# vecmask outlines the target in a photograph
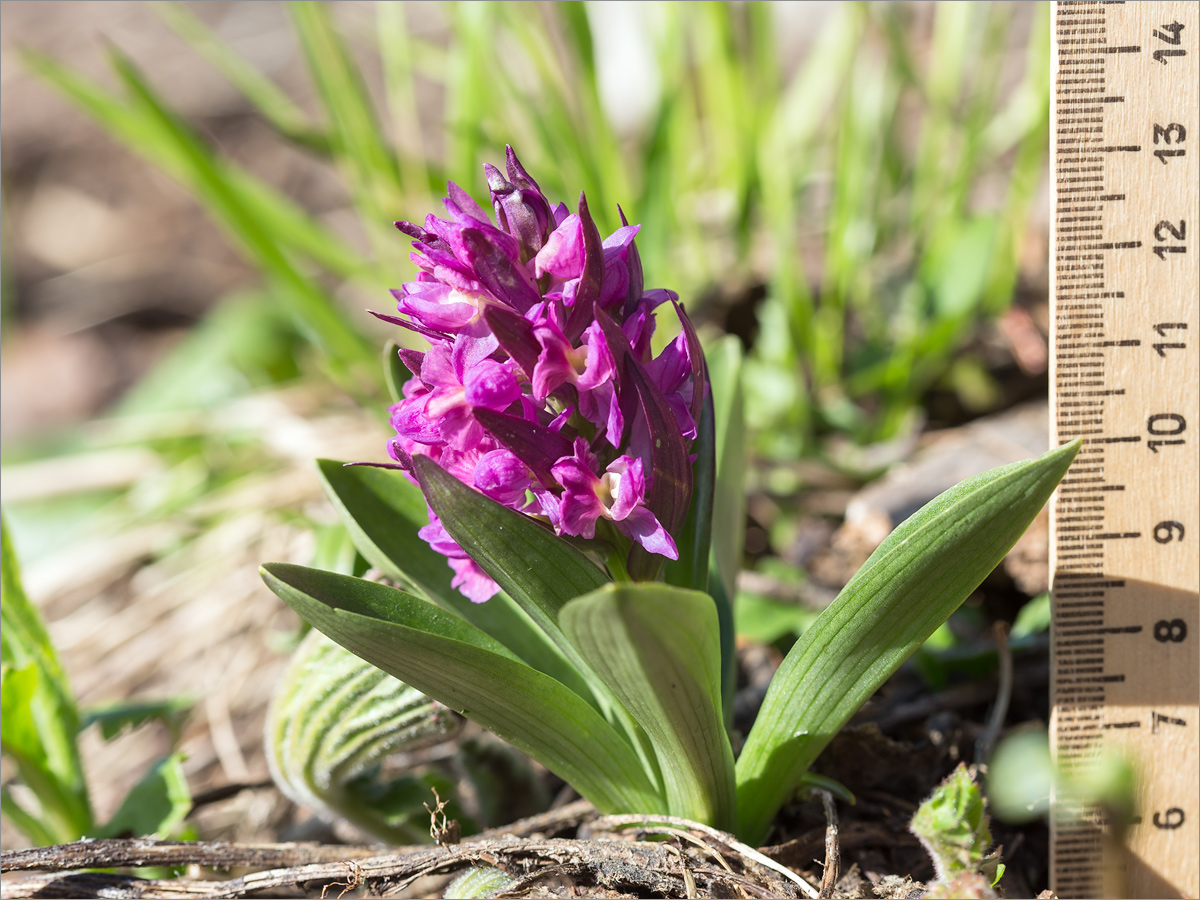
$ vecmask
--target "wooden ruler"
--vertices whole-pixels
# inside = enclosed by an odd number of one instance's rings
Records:
[[[1114,833],[1102,813],[1056,797],[1051,830],[1051,886],[1060,897],[1197,897],[1200,890],[1200,674],[1200,531],[1198,453],[1200,445],[1200,271],[1200,4],[1193,2],[1060,2],[1054,8],[1054,94],[1051,122],[1053,217],[1051,416],[1056,443],[1082,437],[1085,442],[1052,507],[1053,639],[1051,744],[1060,768],[1075,775],[1096,772],[1108,754],[1121,754],[1135,766],[1137,806],[1134,823],[1124,835]]]

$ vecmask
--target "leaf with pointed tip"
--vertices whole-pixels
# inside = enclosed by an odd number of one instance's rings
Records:
[[[1078,440],[1033,459],[994,469],[965,481],[939,496],[897,527],[795,645],[775,675],[737,765],[739,818],[738,835],[752,843],[763,837],[775,813],[818,754],[864,702],[968,596],[1003,558],[1047,501],[1081,446]]]
[[[135,728],[149,721],[159,721],[166,725],[173,737],[173,746],[177,744],[181,729],[195,702],[191,697],[175,697],[156,700],[134,701],[117,701],[85,710],[80,726],[80,732],[97,723],[104,741],[111,741],[129,729]]]
[[[472,412],[477,421],[495,438],[527,466],[545,487],[550,488],[558,486],[550,468],[562,457],[573,455],[572,442],[562,435],[536,422],[483,408],[477,408]]]
[[[687,342],[689,358],[693,365],[692,381],[693,393],[689,411],[697,425],[697,437],[692,446],[696,458],[692,465],[692,490],[686,516],[676,541],[680,559],[666,564],[665,579],[668,583],[706,592],[709,579],[709,560],[712,538],[714,488],[716,479],[715,458],[716,454],[713,398],[709,384],[705,356],[694,328],[680,305],[671,299]]]
[[[320,458],[317,462],[319,475],[327,494],[339,513],[360,553],[374,566],[388,576],[414,586],[431,598],[441,601],[458,592],[449,585],[454,575],[443,556],[432,549],[416,532],[429,522],[426,502],[420,490],[399,471],[368,466],[346,466],[338,461]]]
[[[311,624],[348,649],[397,678],[473,720],[548,767],[603,811],[665,813],[665,804],[629,743],[584,699],[554,679],[522,663],[496,641],[478,629],[423,600],[388,587],[347,576],[283,564],[263,565],[262,576],[270,588]]]
[[[0,514],[0,714],[0,748],[15,764],[20,780],[37,795],[41,811],[39,818],[43,831],[52,833],[56,842],[72,841],[86,833],[93,823],[86,781],[77,746],[78,712],[69,683],[38,610],[24,592],[19,565],[5,518]],[[20,809],[15,799],[9,799],[10,807]]]
[[[694,590],[706,591],[709,580],[709,567],[713,520],[713,496],[715,477],[715,445],[711,398],[705,401],[702,414],[697,421],[698,434],[692,448],[697,457],[692,465],[692,495],[687,514],[676,540],[679,559],[666,563],[664,579],[667,583]]]
[[[732,723],[733,697],[736,688],[735,625],[732,600],[736,595],[738,574],[742,566],[745,525],[745,503],[746,434],[743,413],[743,396],[741,380],[742,347],[736,337],[728,336],[715,344],[706,358],[706,368],[709,376],[715,436],[715,476],[711,513],[714,526],[711,538],[710,565],[708,590],[717,604],[722,630],[723,683],[727,721]]]
[[[539,357],[541,348],[534,334],[532,325],[521,315],[507,308],[493,304],[487,304],[483,313],[485,321],[505,351],[520,365],[527,376],[531,378]]]
[[[561,610],[562,625],[568,636],[649,737],[660,763],[670,814],[728,829],[735,821],[734,763],[721,712],[719,626],[712,599],[705,594],[659,584],[627,584],[612,585],[570,602]]]
[[[464,484],[428,457],[414,457],[416,473],[427,500],[452,538],[515,600],[541,624],[557,626],[558,610],[570,599],[596,589],[609,581],[605,573],[578,550],[529,517],[503,506]]]
[[[468,553],[550,640],[567,662],[556,670],[564,684],[589,699],[595,697],[599,708],[609,712],[612,708],[589,669],[558,625],[558,611],[565,602],[609,582],[606,574],[576,549],[527,516],[507,508],[460,482],[431,459],[414,457],[415,471],[429,503],[452,538]]]
[[[491,635],[531,665],[569,685],[576,686],[580,680],[569,662],[531,618],[508,596],[500,593],[481,605],[472,602],[451,586],[452,572],[444,558],[419,537],[418,530],[428,523],[427,505],[421,490],[398,471],[368,467],[348,467],[331,460],[318,460],[318,469],[326,491],[360,552],[373,565],[392,578],[414,585],[442,607],[453,611]]]

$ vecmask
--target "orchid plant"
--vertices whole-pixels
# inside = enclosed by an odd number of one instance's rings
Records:
[[[972,478],[940,496],[897,528],[787,655],[736,762],[728,730],[734,672],[732,594],[739,563],[743,455],[737,350],[717,343],[710,370],[696,332],[673,291],[645,287],[632,224],[603,239],[581,194],[576,212],[549,202],[509,148],[506,171],[485,167],[495,220],[460,187],[450,184],[446,218],[397,226],[414,240],[418,278],[394,292],[398,314],[380,317],[429,340],[424,352],[399,348],[387,361],[394,394],[390,463],[349,467],[324,459],[319,473],[361,555],[384,576],[377,581],[274,562],[261,569],[266,583],[307,621],[359,657],[478,723],[545,765],[604,812],[681,816],[758,841],[822,749],[861,705],[996,566],[1047,500],[1078,450],[1078,443]],[[668,307],[679,320],[679,335],[654,354],[656,316]]]

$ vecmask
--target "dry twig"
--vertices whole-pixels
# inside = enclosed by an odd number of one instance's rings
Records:
[[[833,798],[829,791],[815,788],[812,793],[819,796],[822,802],[826,820],[824,869],[820,889],[820,898],[831,898],[839,876],[840,865],[839,830],[837,813]]]
[[[0,863],[6,874],[19,870],[164,865],[197,865],[223,869],[276,866],[225,880],[147,879],[118,874],[58,871],[3,880],[0,898],[59,897],[184,898],[243,898],[269,891],[290,890],[314,897],[349,884],[379,893],[399,891],[423,876],[454,871],[472,865],[497,867],[528,884],[558,873],[601,889],[659,896],[726,896],[734,883],[751,896],[796,897],[794,873],[787,872],[788,881],[773,877],[773,871],[784,868],[774,863],[767,874],[734,873],[703,867],[704,857],[681,858],[694,851],[657,843],[610,838],[586,841],[563,839],[524,840],[504,837],[436,847],[400,848],[381,854],[377,849],[298,845],[247,845],[228,843],[176,843],[152,841],[92,841],[2,854]],[[738,845],[726,834],[676,819],[674,824],[712,836],[728,849],[763,865],[755,851]]]
[[[663,823],[703,834],[720,842],[732,852],[736,852],[744,858],[783,876],[789,882],[797,886],[802,894],[814,900],[818,899],[818,891],[802,877],[733,837],[729,834],[703,824],[672,816],[615,815],[602,817],[590,823],[590,831],[599,831],[637,826],[646,832],[667,831],[657,826]]]

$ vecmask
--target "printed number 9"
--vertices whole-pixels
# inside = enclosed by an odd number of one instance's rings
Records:
[[[1181,540],[1184,536],[1184,528],[1181,522],[1170,520],[1157,523],[1154,528],[1153,535],[1156,542],[1163,544],[1169,543],[1173,540]]]
[[[1153,818],[1153,823],[1157,828],[1170,830],[1178,828],[1182,826],[1185,820],[1185,815],[1183,810],[1177,807],[1173,807],[1166,810],[1165,814],[1158,812],[1154,813]]]

